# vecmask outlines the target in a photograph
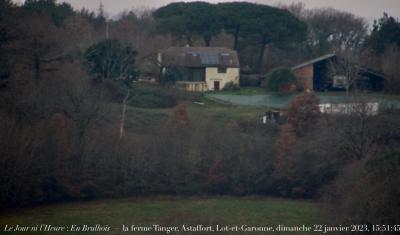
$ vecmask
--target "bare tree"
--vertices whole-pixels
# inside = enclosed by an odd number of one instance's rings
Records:
[[[61,40],[65,34],[64,30],[55,26],[48,17],[33,14],[22,17],[18,22],[15,30],[18,32],[17,39],[8,45],[9,49],[15,51],[14,56],[10,57],[16,62],[13,63],[23,63],[33,74],[33,78],[37,80],[43,79],[44,73],[56,70],[58,63],[66,57],[65,48],[60,44]]]
[[[337,56],[334,60],[330,62],[329,69],[329,73],[333,80],[334,85],[340,87],[340,86],[344,87],[346,91],[346,95],[349,96],[351,88],[355,85],[356,81],[360,78],[360,73],[359,75],[360,67],[358,58],[353,51],[345,51]]]
[[[339,11],[331,8],[316,9],[309,11],[305,14],[305,20],[308,24],[309,34],[308,43],[313,49],[315,54],[320,54],[332,51],[338,52],[349,51],[355,51],[359,49],[367,35],[367,30],[368,24],[363,18],[357,17],[351,13]]]
[[[288,10],[289,11],[293,14],[300,19],[304,19],[308,13],[308,10],[305,9],[305,3],[301,2],[294,2],[288,5],[282,4],[283,3],[278,3],[277,7]]]

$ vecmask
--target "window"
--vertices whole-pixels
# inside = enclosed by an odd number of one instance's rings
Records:
[[[334,75],[336,76],[333,76],[333,82],[332,87],[335,88],[345,88],[347,80],[345,76],[338,75]]]
[[[226,73],[227,72],[227,68],[225,67],[218,67],[218,73]]]

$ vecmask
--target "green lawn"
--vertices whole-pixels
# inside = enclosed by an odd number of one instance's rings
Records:
[[[205,96],[202,100],[203,106],[195,103],[190,103],[188,106],[188,110],[191,115],[196,116],[207,116],[219,122],[225,122],[243,120],[249,121],[253,121],[257,122],[265,112],[270,109],[265,107],[261,107],[238,105],[226,104],[219,102],[217,102]]]
[[[199,101],[201,104],[188,101],[184,101],[187,105],[188,112],[191,119],[196,120],[199,118],[225,123],[225,122],[241,120],[252,121],[258,122],[260,117],[269,109],[267,108],[242,105],[234,105],[217,102],[203,96]],[[128,103],[126,114],[125,125],[126,129],[136,134],[145,134],[157,132],[162,125],[174,114],[175,107],[162,108],[146,107],[136,107],[133,103]],[[108,106],[109,112],[115,113],[114,119],[119,121],[122,109],[122,105],[118,103],[109,103]],[[238,92],[244,95],[246,94],[259,93],[257,94],[265,93],[265,89],[255,87],[253,88],[243,88],[238,91],[230,91],[233,92]],[[136,84],[132,93],[133,94],[138,91],[148,91],[152,89],[158,89],[161,87],[156,87],[140,84]],[[220,91],[223,93],[226,91]]]
[[[201,101],[202,105],[191,102],[187,102],[187,108],[190,119],[197,120],[200,118],[216,121],[220,123],[225,123],[231,121],[244,120],[258,122],[263,113],[267,111],[269,108],[261,107],[247,106],[224,104],[218,103],[209,99],[203,98]],[[129,105],[128,104],[126,113],[125,126],[128,130],[136,134],[142,134],[157,133],[159,129],[173,114],[175,107],[171,108],[140,108]],[[110,112],[115,113],[114,120],[119,120],[122,108],[121,104],[113,103],[109,103],[108,108]]]
[[[188,111],[190,117],[195,119],[198,117],[205,118],[214,120],[220,122],[243,120],[256,121],[269,109],[265,107],[259,107],[239,105],[235,105],[219,103],[207,98],[202,98],[200,101],[201,104],[192,102],[186,102]],[[127,129],[132,131],[137,134],[143,134],[157,132],[162,124],[170,118],[173,114],[175,107],[169,108],[140,108],[128,104],[126,114],[126,122],[125,124]],[[119,121],[123,105],[115,103],[109,103],[108,106],[110,112],[115,113],[115,118]]]
[[[155,224],[166,226],[198,225],[211,226],[221,225],[273,226],[282,225],[293,226],[306,224],[310,225],[320,223],[320,205],[314,202],[306,201],[298,201],[282,199],[257,197],[218,197],[157,197],[135,198],[115,200],[108,200],[63,204],[43,206],[12,211],[0,215],[0,229],[3,230],[5,225],[12,226],[18,225],[22,226],[34,226],[40,224],[48,224],[56,226],[65,226],[69,228],[73,225],[94,225],[98,224],[102,226],[108,225],[115,229],[104,234],[128,234],[121,231],[122,225],[129,225],[151,226]],[[136,232],[131,234],[166,234],[151,232]],[[221,233],[224,234],[240,234],[244,232]],[[180,234],[198,234],[200,233],[186,232]],[[33,234],[52,234],[43,232],[37,232]],[[68,234],[83,234],[69,231]],[[28,234],[23,232],[19,233],[13,232],[12,234]],[[208,234],[206,231],[200,234]]]

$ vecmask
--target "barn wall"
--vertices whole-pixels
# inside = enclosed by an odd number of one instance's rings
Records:
[[[206,69],[206,80],[207,86],[209,90],[214,90],[214,81],[219,81],[220,83],[220,89],[223,89],[226,84],[230,82],[232,82],[237,85],[239,86],[239,77],[240,69],[238,68],[227,68],[227,69],[226,73],[218,73],[218,68],[216,67],[209,67],[207,68]]]
[[[313,64],[312,64],[296,69],[293,71],[297,79],[297,80],[299,87],[300,90],[304,90],[304,91],[308,90],[312,91],[313,89],[313,76],[314,72],[313,68]]]

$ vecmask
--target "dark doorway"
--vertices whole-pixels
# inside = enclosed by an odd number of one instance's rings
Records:
[[[220,82],[218,81],[214,81],[214,90],[216,91],[220,90]]]
[[[330,62],[334,60],[327,60],[329,59],[321,61],[314,63],[313,68],[313,89],[316,91],[324,91],[332,88],[332,75],[330,75],[330,66],[331,66]]]

